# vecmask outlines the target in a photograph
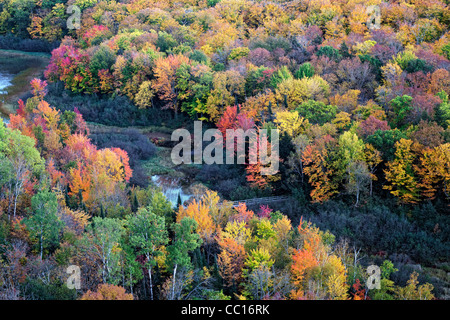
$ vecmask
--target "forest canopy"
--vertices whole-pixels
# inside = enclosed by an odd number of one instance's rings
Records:
[[[449,269],[450,157],[450,8],[447,0],[351,1],[149,0],[114,1],[80,0],[0,0],[0,47],[28,51],[51,51],[51,59],[41,78],[33,79],[29,95],[19,102],[7,125],[0,121],[0,299],[354,299],[448,299],[448,280],[441,276]],[[191,128],[195,120],[224,132],[228,129],[280,130],[280,171],[274,175],[261,175],[262,163],[239,166],[205,165],[188,169],[207,190],[174,208],[160,189],[151,184],[143,162],[159,157],[167,141],[151,140],[134,127]],[[251,207],[236,200],[284,195],[289,199],[278,208],[270,204]],[[67,289],[65,269],[70,265],[80,266],[82,289]],[[366,267],[378,263],[381,271],[381,290],[368,290]],[[121,134],[91,133],[92,124],[129,128]],[[69,4],[80,8],[80,28],[67,28],[67,22],[77,18],[67,11]]]

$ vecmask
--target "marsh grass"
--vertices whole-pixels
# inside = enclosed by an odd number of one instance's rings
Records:
[[[141,165],[149,176],[156,175],[166,174],[171,175],[177,175],[176,165],[172,162],[171,157],[171,148],[157,147],[156,156],[148,160],[142,161]]]

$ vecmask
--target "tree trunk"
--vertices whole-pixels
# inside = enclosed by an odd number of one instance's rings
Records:
[[[177,263],[174,268],[173,278],[172,293],[172,300],[175,300],[175,293],[174,295],[175,289],[176,274],[177,268]]]
[[[17,203],[18,195],[14,195],[14,206],[13,215],[14,219],[16,217]]]
[[[132,273],[130,269],[129,273],[130,285],[130,293],[133,294],[133,282]]]
[[[12,191],[12,185],[10,182],[9,187],[9,191],[10,189],[9,193],[8,208],[8,219],[10,222],[11,214],[11,205],[13,201],[14,193]]]
[[[355,207],[357,207],[359,203],[359,196],[360,192],[361,191],[357,190],[356,195],[356,200]]]
[[[152,280],[152,275],[150,267],[148,270],[149,277],[149,281],[150,291],[151,300],[153,300],[153,295]]]
[[[149,280],[150,294],[151,300],[153,300],[153,291],[152,278],[151,267],[149,264],[148,269]],[[150,260],[150,258],[148,255],[147,257],[147,262],[151,261]]]
[[[41,229],[40,240],[40,257],[42,261],[43,255],[43,242],[42,235],[42,231]]]

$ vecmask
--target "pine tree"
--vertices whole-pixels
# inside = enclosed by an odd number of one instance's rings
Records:
[[[139,201],[138,201],[136,193],[135,193],[133,198],[132,205],[132,211],[133,213],[137,212],[137,211],[139,208]]]
[[[182,201],[180,192],[179,191],[177,198],[177,208],[178,208],[182,205]]]
[[[100,216],[103,218],[105,218],[104,207],[103,209],[103,205],[101,202],[100,207]]]

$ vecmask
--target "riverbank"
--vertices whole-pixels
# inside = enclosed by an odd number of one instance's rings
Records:
[[[50,60],[51,55],[46,53],[36,52],[25,52],[14,50],[10,50],[0,49],[0,71],[1,71],[12,76],[10,80],[11,85],[2,89],[7,92],[0,94],[0,113],[2,117],[9,118],[9,114],[15,112],[18,100],[30,91],[30,81],[34,78],[39,78],[43,76],[43,73]]]

